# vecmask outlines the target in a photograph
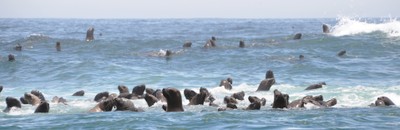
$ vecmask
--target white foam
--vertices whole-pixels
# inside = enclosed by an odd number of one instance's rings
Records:
[[[399,37],[400,35],[400,22],[396,19],[391,19],[385,22],[379,23],[370,23],[360,20],[350,18],[346,17],[342,17],[338,20],[337,24],[332,27],[331,31],[331,35],[336,36],[343,36],[361,34],[365,33],[380,32],[387,34],[388,37]]]

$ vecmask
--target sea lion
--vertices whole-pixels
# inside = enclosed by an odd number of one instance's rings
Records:
[[[337,104],[337,102],[336,98],[333,98],[325,102],[322,95],[316,96],[307,95],[301,99],[295,100],[291,102],[288,106],[288,108],[304,108],[306,104],[307,105],[313,104],[311,105],[322,108],[329,107],[331,107]]]
[[[244,110],[260,110],[262,104],[260,104],[262,103],[258,101],[254,101]]]
[[[192,42],[188,41],[187,43],[186,41],[183,45],[184,48],[190,48],[192,46]]]
[[[219,86],[223,86],[225,89],[230,90],[232,89],[232,84],[228,81],[229,77],[227,80],[221,80],[221,81]]]
[[[329,107],[333,106],[337,104],[337,99],[335,98],[333,98],[325,102],[325,104],[328,108]]]
[[[287,108],[287,107],[289,103],[288,104],[289,96],[286,94],[282,94],[279,90],[275,89],[274,92],[274,99],[273,103],[272,108]]]
[[[31,93],[38,97],[41,101],[46,101],[44,96],[40,91],[36,90],[32,90]]]
[[[173,112],[184,111],[183,107],[182,106],[182,98],[179,90],[178,90],[174,88],[164,88],[162,91],[163,94],[167,101],[167,105],[165,111],[168,112]]]
[[[240,48],[244,48],[245,46],[245,44],[243,40],[240,40],[239,45]]]
[[[112,110],[115,106],[115,100],[113,99],[105,99],[107,100],[103,100],[100,102],[94,107],[90,110],[88,111],[91,112],[99,112],[112,111]]]
[[[234,98],[230,96],[225,96],[224,99],[224,103],[227,104],[237,104],[237,100]]]
[[[206,92],[202,91],[199,92],[199,93],[192,97],[188,105],[203,105],[207,95]]]
[[[157,97],[158,100],[164,102],[166,102],[167,101],[165,97],[162,92],[162,90],[158,89],[152,94],[156,97]]]
[[[302,38],[302,33],[298,33],[294,35],[296,36],[293,37],[293,40],[298,40]]]
[[[216,47],[215,41],[212,40],[208,40],[204,46],[204,48],[207,48]]]
[[[307,87],[305,90],[310,90],[322,88],[323,85],[327,85],[326,84],[325,82],[321,82],[317,84],[313,84]]]
[[[215,44],[216,40],[216,39],[213,35],[210,40],[208,40],[204,46],[205,48],[216,47],[216,42]]]
[[[61,51],[61,44],[58,40],[58,42],[56,42],[56,49],[57,51]]]
[[[268,70],[266,73],[265,79],[261,81],[257,90],[255,91],[269,91],[272,85],[275,84],[275,80],[274,75],[272,70]]]
[[[86,36],[86,40],[87,42],[95,40],[94,39],[94,34],[93,36],[94,32],[94,28],[93,27],[89,27],[91,28],[88,28]]]
[[[39,105],[41,103],[41,99],[33,94],[31,93],[26,93],[24,94],[24,98],[28,103],[29,104],[30,104],[34,106]]]
[[[171,56],[173,53],[171,50],[166,50],[165,55],[167,57]]]
[[[266,99],[265,98],[261,98],[261,99],[255,96],[249,96],[248,99],[250,102],[251,103],[256,102],[260,102],[262,106],[265,106],[266,102]]]
[[[128,111],[139,112],[143,111],[143,110],[136,108],[132,101],[131,101],[127,99],[121,98],[117,98],[113,100],[115,100],[116,111]]]
[[[16,51],[22,51],[22,46],[18,43],[14,48]]]
[[[231,95],[231,97],[232,97],[239,100],[244,100],[245,93],[243,92],[245,91],[240,91],[242,92],[238,92]]]
[[[156,98],[154,95],[146,93],[144,97],[145,100],[149,107],[150,107],[156,103],[157,102],[158,102],[157,96]]]
[[[194,96],[196,96],[197,93],[194,91],[190,89],[184,89],[184,95],[186,99],[190,101]]]
[[[265,79],[267,79],[271,78],[275,79],[274,76],[273,71],[272,70],[268,70],[266,73]],[[275,81],[274,82],[275,84]]]
[[[37,108],[36,108],[34,113],[48,113],[50,109],[49,103],[45,101],[44,101],[40,103]]]
[[[145,84],[140,84],[142,85],[135,86],[132,91],[132,96],[141,99],[139,98],[143,98],[144,92],[146,88]]]
[[[328,25],[324,24],[322,26],[323,33],[330,33],[330,31]]]
[[[212,36],[211,39],[212,41],[216,41],[216,37]]]
[[[131,99],[132,97],[132,96],[129,91],[129,90],[126,86],[122,85],[120,85],[116,88],[118,88],[119,92],[120,93],[118,97],[123,98]]]
[[[7,106],[6,107],[3,111],[3,112],[8,113],[11,109],[16,108],[21,108],[21,104],[18,100],[18,99],[12,97],[8,97],[6,98],[6,102]]]
[[[9,54],[8,57],[8,61],[12,62],[15,61],[15,56],[11,54]]]
[[[2,92],[3,88],[3,86],[0,86],[0,94]]]
[[[345,55],[346,54],[346,50],[343,50],[339,52],[338,51],[337,56],[341,57]]]
[[[304,60],[305,56],[304,58],[304,55],[299,55],[299,60]]]
[[[98,93],[94,98],[94,101],[98,102],[102,102],[100,101],[107,99],[109,96],[109,92],[100,92],[102,93]]]
[[[155,92],[154,89],[150,88],[146,88],[145,91],[147,94],[151,94],[151,95]],[[155,95],[154,94],[154,96],[155,96]]]
[[[205,92],[207,96],[206,97],[205,102],[211,102],[215,101],[215,99],[213,95],[209,92],[207,88],[202,87],[201,86],[199,91],[201,92]]]
[[[84,96],[85,93],[84,90],[81,90],[76,92],[71,96]]]
[[[379,96],[375,102],[375,104],[370,104],[373,106],[388,106],[395,105],[391,100],[390,98],[389,100],[389,98],[385,96],[381,96],[380,98]]]
[[[52,98],[52,102],[55,103],[64,103],[62,104],[67,105],[67,102],[66,104],[67,100],[62,97],[55,96]]]
[[[118,88],[120,94],[123,93],[130,93],[128,88],[127,87],[123,85],[120,85],[116,88]]]
[[[265,79],[261,81],[259,85],[257,90],[255,91],[269,91],[273,84],[274,84],[275,80],[276,79],[270,78],[269,79]]]
[[[20,100],[22,104],[29,104],[28,101],[25,100],[24,96],[23,96],[19,98],[21,99]]]

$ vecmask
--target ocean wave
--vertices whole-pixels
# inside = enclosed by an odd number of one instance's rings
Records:
[[[366,21],[359,19],[358,20],[353,18],[345,17],[341,17],[336,24],[332,28],[331,35],[336,36],[343,36],[360,34],[376,32],[380,32],[384,33],[389,37],[400,37],[400,22],[396,19],[391,19],[387,21],[380,23],[370,23]]]

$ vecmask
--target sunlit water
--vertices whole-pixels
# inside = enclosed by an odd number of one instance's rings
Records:
[[[9,96],[19,98],[26,92],[37,90],[42,91],[48,101],[54,96],[65,97],[69,105],[50,103],[50,112],[46,114],[33,114],[35,107],[30,105],[23,105],[21,109],[6,113],[0,112],[0,129],[36,129],[40,128],[55,129],[88,129],[92,128],[119,129],[200,129],[210,128],[217,129],[265,129],[269,128],[286,129],[304,128],[315,129],[325,128],[332,129],[338,128],[351,129],[382,129],[397,128],[400,124],[400,110],[398,106],[382,108],[371,108],[367,106],[378,97],[383,95],[392,99],[395,104],[400,105],[400,22],[392,19],[361,19],[340,18],[336,19],[175,19],[127,20],[121,19],[113,20],[89,19],[0,19],[0,84],[5,88],[0,94],[0,109],[6,108],[5,98]],[[118,93],[117,86],[122,84],[132,89],[135,85],[144,84],[149,88],[158,89],[169,87],[177,88],[182,91],[187,88],[197,91],[201,87],[207,88],[217,98],[216,103],[223,105],[222,98],[243,90],[248,95],[267,98],[267,105],[262,107],[260,111],[250,111],[238,110],[218,112],[217,108],[208,106],[184,106],[185,112],[177,113],[166,113],[161,108],[162,102],[149,108],[144,100],[133,100],[136,106],[145,109],[142,113],[125,112],[88,113],[97,104],[92,100],[96,94],[104,91]],[[277,84],[273,85],[271,90],[277,89],[290,95],[290,102],[307,95],[323,95],[325,100],[335,98],[339,101],[335,107],[324,109],[275,110],[270,107],[273,97],[272,92],[255,92],[260,81],[264,79],[266,70],[273,70]],[[220,79],[233,78],[233,90],[226,90],[219,86]],[[95,42],[85,42],[86,29],[91,26],[95,28]],[[217,37],[217,48],[206,49],[202,47],[211,36]],[[323,88],[311,91],[303,91],[307,86],[323,81],[327,83]],[[322,34],[322,23],[331,26],[331,34]],[[85,97],[74,97],[70,95],[79,90],[85,90]],[[168,59],[161,56],[168,49],[175,53]],[[291,40],[295,33],[303,33],[302,40]],[[245,108],[250,103],[246,100],[239,102],[238,107]],[[55,45],[57,41],[61,41],[62,51],[56,52]],[[7,61],[8,53],[16,56],[16,62]],[[192,47],[184,49],[182,45],[187,41],[192,41]],[[336,55],[340,50],[346,50],[347,54],[343,58]],[[23,51],[17,51],[12,48],[19,43],[23,46]],[[238,48],[240,39],[246,42],[246,48]],[[305,60],[299,60],[298,55],[305,55]],[[185,98],[182,104],[189,104]]]

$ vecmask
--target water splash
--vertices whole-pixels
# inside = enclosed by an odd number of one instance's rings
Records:
[[[332,27],[331,35],[336,36],[343,36],[361,34],[365,33],[380,32],[384,33],[389,37],[399,37],[400,35],[400,22],[396,19],[391,19],[387,21],[380,23],[369,23],[365,21],[355,19],[346,17],[342,17],[338,20],[337,24]]]

